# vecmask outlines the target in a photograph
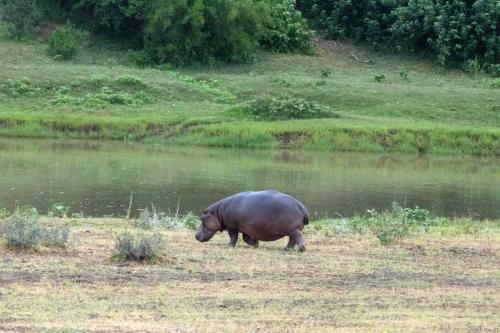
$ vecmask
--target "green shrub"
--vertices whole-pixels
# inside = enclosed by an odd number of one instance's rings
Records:
[[[68,25],[55,28],[48,40],[49,48],[49,52],[55,59],[64,60],[69,60],[75,57],[77,53],[77,37],[75,29]]]
[[[457,235],[461,234],[470,235],[476,235],[482,232],[489,232],[491,226],[487,220],[481,221],[475,220],[469,217],[461,218],[454,219],[452,224],[449,220],[442,218],[436,219],[434,224],[438,227],[441,234],[446,235]]]
[[[9,35],[12,39],[20,40],[31,37],[34,31],[37,15],[36,0],[0,0],[0,21],[6,22]]]
[[[59,203],[54,203],[48,210],[48,216],[64,218],[68,216],[70,212],[70,208],[64,205]]]
[[[116,91],[108,87],[102,87],[98,93],[89,93],[82,97],[76,97],[63,93],[58,93],[56,97],[52,101],[52,105],[68,105],[83,106],[93,108],[102,108],[111,105],[129,105],[138,106],[152,102],[153,98],[143,91],[132,93],[125,91]]]
[[[317,103],[300,98],[290,97],[277,97],[263,96],[252,101],[246,110],[248,114],[259,120],[277,120],[300,119],[306,119],[332,117],[337,117],[337,115],[328,108]]]
[[[69,227],[62,225],[53,225],[55,226],[50,226],[44,229],[43,234],[43,245],[49,247],[66,247],[68,240],[70,231]]]
[[[402,80],[408,82],[410,81],[409,76],[409,70],[407,68],[403,67],[401,67],[399,71],[399,75],[401,79]]]
[[[322,69],[321,70],[321,78],[328,78],[332,73],[332,71],[330,69],[326,68]]]
[[[409,233],[410,227],[408,220],[399,215],[396,215],[385,212],[386,213],[381,213],[374,217],[376,222],[372,225],[372,231],[375,235],[380,241],[382,245],[387,245],[400,240],[406,236]]]
[[[146,207],[146,208],[142,210],[137,218],[133,220],[134,226],[145,229],[154,229],[162,226],[162,221],[165,217],[163,213],[157,211],[154,207],[150,208]]]
[[[114,81],[120,84],[128,86],[143,86],[145,85],[142,80],[133,76],[125,75],[124,76],[120,76],[114,79]]]
[[[492,80],[489,85],[490,85],[491,88],[499,89],[500,87],[500,78],[496,78]]]
[[[15,212],[7,221],[4,227],[4,233],[8,247],[19,250],[23,250],[37,248],[41,243],[43,239],[43,229],[38,221],[38,217],[31,215],[26,215]]]
[[[35,208],[27,206],[23,206],[17,208],[15,213],[9,217],[3,225],[0,231],[0,237],[2,233],[6,240],[7,246],[14,249],[19,250],[35,249],[41,245],[49,247],[65,247],[67,243],[70,231],[68,227],[61,225],[55,225],[44,227],[39,221],[39,215]]]
[[[156,233],[150,235],[140,234],[134,235],[129,232],[123,232],[117,236],[116,243],[116,247],[119,257],[126,260],[131,260],[140,261],[153,259],[158,256],[159,251],[164,244],[164,242],[160,234]]]
[[[298,0],[298,6],[312,22],[314,26],[328,38],[337,39],[348,38],[368,43],[378,48],[389,46],[398,50],[432,54],[441,65],[457,64],[463,67],[471,67],[469,61],[477,60],[473,67],[492,73],[496,72],[500,59],[500,38],[498,28],[500,13],[497,0],[403,0],[399,1],[371,0],[335,0],[331,1],[317,0]]]
[[[34,96],[38,93],[42,91],[42,89],[34,84],[28,77],[22,79],[16,80],[9,79],[4,82],[0,84],[0,91],[5,94],[9,96],[15,97],[26,96]]]
[[[76,1],[58,0],[38,0],[39,4],[48,20],[53,21],[65,21],[69,20],[97,34],[105,35],[108,37],[118,39],[134,47],[138,47],[142,44],[145,24],[152,7],[152,0],[133,0],[129,1],[105,0],[80,0]]]
[[[38,210],[34,207],[30,206],[17,206],[16,209],[15,214],[32,217],[38,218],[39,216]]]
[[[174,230],[196,230],[199,225],[199,218],[189,211],[187,214],[183,215],[177,213],[173,214],[166,214],[162,212],[158,212],[154,207],[149,208],[147,207],[141,211],[138,218],[134,220],[134,225],[140,228],[147,229],[164,228]]]
[[[4,219],[10,216],[11,214],[8,209],[4,208],[0,208],[0,219]]]
[[[431,216],[428,210],[417,206],[414,208],[404,208],[397,203],[393,203],[391,210],[380,212],[373,209],[367,211],[366,215],[354,216],[348,219],[343,219],[333,224],[333,231],[336,233],[345,233],[364,234],[371,232],[380,240],[381,244],[386,245],[393,243],[402,239],[410,232],[413,227],[422,228],[427,232],[429,227],[437,225],[437,220]]]
[[[379,83],[383,82],[384,80],[385,82],[386,76],[383,74],[377,74],[374,76],[374,80]]]
[[[260,42],[262,46],[273,51],[280,52],[292,52],[311,53],[313,48],[311,40],[312,34],[307,25],[305,20],[302,16],[302,13],[295,8],[296,0],[272,0],[270,3],[270,18],[267,24]]]
[[[153,12],[149,15],[144,37],[144,46],[152,61],[159,63],[185,64],[191,62],[211,62],[215,60],[220,60],[228,62],[244,62],[252,60],[261,34],[265,11],[264,2],[256,0],[196,0],[192,1],[182,0],[155,0]]]
[[[178,215],[178,214],[167,216],[162,220],[162,224],[165,228],[173,230],[196,230],[201,222],[198,217],[190,212],[186,213],[188,214],[182,215]]]
[[[142,68],[151,66],[154,62],[152,59],[150,54],[145,50],[129,50],[128,49],[127,54],[128,61]]]

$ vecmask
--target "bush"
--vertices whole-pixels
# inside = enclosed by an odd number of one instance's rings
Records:
[[[376,213],[378,214],[372,218],[374,218],[374,222],[371,229],[374,234],[380,241],[382,245],[388,245],[405,237],[409,232],[410,228],[410,224],[408,220],[401,215],[395,214],[388,212],[384,212],[382,213]]]
[[[22,78],[24,79],[15,80],[7,79],[4,83],[0,84],[0,91],[8,95],[13,97],[28,96],[33,96],[38,93],[42,92],[42,88],[38,87],[31,82],[29,78]]]
[[[8,247],[20,250],[32,249],[38,247],[41,243],[43,239],[43,230],[36,216],[30,215],[26,215],[15,213],[7,221],[4,227],[4,232]]]
[[[173,230],[197,230],[199,223],[199,218],[189,211],[186,215],[181,215],[177,213],[168,215],[162,212],[158,212],[154,207],[149,208],[147,207],[141,211],[138,218],[134,220],[134,225],[141,228],[146,229],[165,228]]]
[[[496,78],[492,80],[489,85],[490,87],[496,89],[500,89],[500,78]]]
[[[262,28],[264,8],[262,2],[255,0],[198,0],[194,1],[180,0],[156,0],[153,11],[149,16],[145,31],[144,40],[145,49],[148,53],[152,61],[159,63],[185,64],[191,62],[210,62],[217,60],[229,62],[245,62],[251,60],[256,49]]]
[[[54,203],[48,210],[48,216],[54,217],[58,217],[63,218],[68,216],[70,212],[70,208],[59,203]]]
[[[154,99],[143,91],[132,93],[125,91],[116,91],[107,87],[102,87],[99,92],[93,93],[89,93],[82,97],[76,97],[63,93],[59,93],[52,102],[53,105],[69,105],[82,106],[96,108],[102,108],[111,105],[129,105],[138,106],[152,102]]]
[[[134,226],[145,229],[154,229],[160,227],[164,218],[164,214],[156,211],[155,207],[149,208],[147,207],[141,211],[137,219],[133,220]]]
[[[0,20],[6,22],[9,35],[12,39],[20,40],[31,37],[34,31],[35,24],[37,15],[36,0],[0,0]]]
[[[386,76],[383,74],[377,74],[374,76],[374,80],[379,83],[383,82],[384,80],[385,82]]]
[[[141,47],[145,24],[152,7],[152,1],[148,0],[116,1],[118,0],[81,0],[77,1],[57,0],[39,0],[40,6],[48,20],[55,21],[62,21],[69,20],[95,33],[107,35],[107,36],[125,41],[135,47]]]
[[[68,240],[70,231],[68,226],[60,225],[56,225],[45,228],[43,235],[43,245],[49,247],[66,247]]]
[[[55,28],[48,40],[49,46],[49,53],[56,59],[65,60],[69,60],[75,57],[77,52],[77,37],[75,29],[68,25]]]
[[[115,78],[115,81],[120,84],[127,86],[143,86],[145,85],[142,80],[133,76],[125,75],[123,76],[122,76]]]
[[[38,220],[39,215],[38,211],[35,207],[27,206],[17,206],[16,209],[15,213],[19,215],[37,218]]]
[[[309,101],[302,98],[288,97],[274,97],[265,96],[256,99],[252,101],[247,109],[247,113],[259,120],[277,120],[300,119],[306,119],[332,117],[338,117],[330,109],[315,102]]]
[[[209,63],[216,61],[235,62],[248,62],[253,60],[259,43],[266,48],[281,52],[311,52],[311,34],[300,12],[295,9],[295,0],[274,0],[270,1],[256,0],[141,0],[126,1],[82,0],[77,1],[55,0],[38,0],[39,8],[47,21],[70,21],[80,27],[119,40],[130,48],[128,55],[132,61],[142,66],[163,63],[178,65],[200,62]]]
[[[122,259],[140,261],[153,259],[158,256],[159,249],[163,246],[164,242],[160,234],[156,233],[149,235],[140,234],[134,235],[129,232],[123,232],[117,236],[116,243],[116,247],[118,254]]]
[[[165,217],[162,222],[162,225],[168,229],[177,230],[196,230],[201,222],[198,217],[190,212],[185,215],[179,215],[177,214]]]
[[[333,225],[333,232],[338,233],[351,232],[357,234],[364,234],[371,231],[380,241],[382,245],[387,245],[393,243],[402,239],[409,233],[412,227],[423,227],[426,232],[430,226],[435,226],[437,222],[436,218],[431,217],[430,212],[426,209],[421,208],[417,206],[414,208],[403,208],[397,203],[393,203],[391,210],[380,212],[373,209],[367,211],[367,214],[360,216],[355,216],[349,219],[342,219],[340,222]]]
[[[295,5],[296,0],[272,0],[270,6],[270,18],[267,24],[260,42],[262,46],[273,51],[280,52],[292,52],[311,53],[313,48],[311,40],[312,34],[307,25],[300,11],[296,10]]]
[[[5,208],[0,208],[0,219],[4,219],[10,216],[11,215],[9,211]],[[1,235],[1,231],[0,233]]]
[[[7,246],[14,249],[19,250],[35,249],[41,245],[49,247],[65,247],[67,243],[70,231],[68,227],[60,225],[55,225],[44,227],[39,221],[39,216],[37,210],[32,207],[25,206],[17,208],[15,213],[9,217],[0,230],[0,234],[4,236],[7,242]]]
[[[498,24],[500,17],[497,0],[400,0],[362,0],[358,1],[344,0],[327,1],[319,0],[298,0],[299,7],[320,31],[328,38],[336,39],[349,38],[368,43],[378,47],[391,46],[398,50],[432,54],[441,65],[457,64],[463,67],[467,62],[477,60],[477,64],[482,71],[495,73],[500,60],[500,35],[498,35]]]

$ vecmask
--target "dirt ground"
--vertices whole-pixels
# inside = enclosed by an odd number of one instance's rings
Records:
[[[80,221],[73,228],[67,249],[43,249],[39,252],[15,253],[0,245],[0,331],[9,332],[227,332],[498,332],[500,328],[500,238],[499,233],[476,235],[442,236],[438,234],[413,235],[397,245],[383,247],[371,236],[342,236],[328,237],[321,233],[310,232],[306,237],[307,252],[303,253],[282,251],[286,240],[264,243],[257,250],[239,241],[235,249],[226,248],[227,234],[216,235],[212,241],[202,244],[195,241],[193,232],[169,231],[163,233],[166,243],[163,260],[155,264],[126,263],[113,260],[115,235],[128,226],[126,221],[89,219]]]

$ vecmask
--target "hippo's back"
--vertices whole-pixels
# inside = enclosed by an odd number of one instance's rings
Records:
[[[252,234],[256,233],[259,234],[264,230],[273,234],[276,236],[288,233],[290,229],[298,228],[302,229],[304,225],[308,223],[309,216],[306,208],[297,200],[291,196],[274,190],[265,190],[267,191],[248,192],[244,192],[236,194],[228,198],[228,203],[225,212],[225,221],[237,228]]]

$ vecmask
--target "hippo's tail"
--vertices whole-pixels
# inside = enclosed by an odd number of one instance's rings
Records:
[[[304,216],[303,219],[303,224],[306,225],[309,223],[309,214],[306,208],[302,205],[300,205],[300,208]]]

